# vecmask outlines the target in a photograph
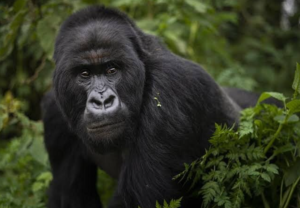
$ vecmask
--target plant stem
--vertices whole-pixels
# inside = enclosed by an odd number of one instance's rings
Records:
[[[299,176],[293,185],[288,197],[288,199],[286,201],[284,208],[287,208],[289,204],[290,199],[291,201],[292,195],[297,185],[300,180],[300,176]]]
[[[264,150],[265,155],[270,148],[278,136],[283,127],[283,124],[280,124],[275,134],[272,139],[268,144],[266,148]]]
[[[268,202],[265,197],[264,193],[262,191],[261,197],[262,195],[262,200],[265,208],[270,208],[270,204],[269,206]]]
[[[264,151],[264,154],[268,153],[267,152],[270,148],[278,136],[283,127],[284,123],[285,125],[290,116],[288,113],[285,117],[284,121],[282,124],[281,122],[275,134],[272,139],[267,146]],[[284,104],[285,106],[285,101]]]
[[[282,202],[283,198],[283,185],[284,181],[282,178],[280,189],[280,204],[279,202],[280,205],[283,204],[283,200]]]

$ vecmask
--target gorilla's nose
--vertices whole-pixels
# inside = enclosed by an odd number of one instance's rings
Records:
[[[86,109],[91,113],[95,113],[97,114],[102,113],[106,113],[111,112],[117,109],[119,105],[118,99],[114,92],[108,88],[108,89],[100,93],[96,91],[92,91],[88,97]]]

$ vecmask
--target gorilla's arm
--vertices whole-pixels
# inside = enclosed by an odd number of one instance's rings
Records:
[[[85,151],[85,147],[79,139],[69,131],[69,128],[55,102],[53,93],[52,91],[45,95],[42,104],[42,108],[44,113],[43,118],[45,129],[45,144],[48,152],[53,174],[53,180],[50,187],[49,206],[51,208],[81,208],[85,207],[92,208],[102,208],[96,189],[97,171],[96,167],[89,159]]]
[[[237,121],[239,108],[232,105],[230,100],[209,76],[197,65],[162,50],[151,57],[146,64],[147,81],[143,92],[147,92],[142,99],[144,103],[138,123],[140,127],[135,140],[131,143],[125,159],[119,182],[119,189],[123,195],[127,207],[135,207],[150,208],[154,207],[156,201],[161,203],[165,200],[177,199],[183,196],[182,207],[195,207],[199,206],[200,202],[189,197],[187,189],[191,188],[187,183],[184,187],[172,178],[184,169],[184,163],[190,163],[198,158],[205,153],[205,148],[209,148],[208,139],[214,131],[215,123],[227,123],[228,126],[232,126]],[[157,106],[157,100],[160,102],[161,106]]]

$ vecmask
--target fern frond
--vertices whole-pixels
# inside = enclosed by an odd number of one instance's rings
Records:
[[[203,199],[204,207],[208,207],[208,206],[212,201],[213,203],[214,198],[218,195],[219,195],[221,188],[217,182],[213,181],[208,181],[210,182],[205,183],[201,189],[201,191],[199,193],[203,195]]]

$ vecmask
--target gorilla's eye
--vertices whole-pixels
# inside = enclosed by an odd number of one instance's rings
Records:
[[[115,68],[110,68],[106,70],[106,74],[108,75],[112,75],[116,73],[117,71],[117,69]]]
[[[80,76],[81,74],[81,78],[82,77],[86,78],[90,76],[90,72],[88,71],[85,71],[81,72]]]

